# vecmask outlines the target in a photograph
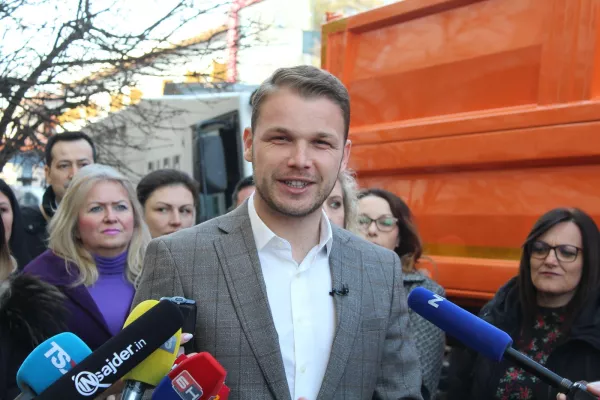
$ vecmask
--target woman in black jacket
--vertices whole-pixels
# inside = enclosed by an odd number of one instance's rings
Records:
[[[509,281],[481,311],[480,317],[510,334],[517,349],[558,374],[573,381],[596,381],[600,378],[600,235],[594,221],[581,210],[560,208],[546,213],[535,224],[525,243],[520,263],[519,275]],[[496,363],[467,349],[455,348],[452,352],[450,362],[448,400],[481,400],[485,399],[554,400],[557,394],[555,390],[532,375],[507,362]]]
[[[10,255],[4,229],[4,225],[0,217],[0,400],[13,399],[20,393],[16,383],[16,375],[19,368],[26,357],[39,344],[58,333],[66,331],[66,310],[63,305],[64,297],[57,288],[32,276],[24,275],[14,272],[15,264]]]

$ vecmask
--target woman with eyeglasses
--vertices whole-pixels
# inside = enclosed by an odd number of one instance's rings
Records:
[[[588,382],[600,380],[600,235],[596,225],[590,216],[578,209],[560,208],[547,212],[536,222],[528,236],[523,247],[518,276],[510,280],[481,311],[479,316],[512,336],[514,342],[513,347],[561,376],[574,381],[584,380]],[[493,399],[548,400],[556,398],[557,392],[548,385],[519,368],[505,362],[499,363],[493,362],[467,349],[457,348],[452,350],[450,362],[448,400],[481,399]]]
[[[416,267],[422,255],[422,244],[410,210],[403,200],[391,192],[381,189],[373,188],[361,191],[358,196],[359,200],[359,212],[358,223],[359,231],[366,240],[394,251],[401,259],[403,282],[406,295],[419,286],[424,287],[442,296],[446,295],[443,288],[435,282],[418,271]],[[425,399],[434,398],[436,394],[441,372],[445,347],[445,335],[441,330],[409,309],[411,330],[420,358],[423,380],[422,392]]]

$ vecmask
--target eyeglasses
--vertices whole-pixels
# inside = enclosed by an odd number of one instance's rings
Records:
[[[378,218],[377,219],[373,219],[364,214],[360,215],[358,220],[359,228],[363,231],[367,231],[374,221],[378,230],[384,232],[388,232],[393,230],[397,223],[398,219],[394,217],[385,215]]]
[[[538,259],[546,259],[546,258],[551,250],[554,250],[556,258],[560,261],[565,262],[572,262],[576,260],[581,249],[575,246],[571,245],[564,245],[552,246],[542,241],[535,241],[531,246],[531,257]]]

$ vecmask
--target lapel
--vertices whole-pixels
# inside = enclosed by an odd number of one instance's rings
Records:
[[[73,287],[64,287],[63,291],[68,298],[83,312],[89,316],[108,337],[112,337],[113,336],[108,327],[106,322],[99,309],[88,290],[84,285],[80,285]],[[88,326],[87,330],[93,331]]]
[[[348,285],[349,291],[348,296],[334,296],[337,324],[328,364],[318,397],[319,400],[327,400],[333,398],[336,390],[340,383],[346,367],[361,320],[362,298],[362,261],[360,252],[352,248],[345,243],[350,239],[349,233],[332,225],[333,235],[333,246],[329,257],[332,274],[332,287],[341,289],[342,285]]]
[[[291,400],[277,334],[268,302],[266,289],[247,208],[247,202],[226,216],[220,218],[219,227],[226,234],[219,237],[214,243],[215,249],[228,286],[231,298],[242,328],[270,389],[274,397],[279,400]]]
[[[66,268],[64,259],[56,255],[52,251],[48,250],[41,256],[32,262],[28,268],[29,272],[58,287],[81,312],[89,316],[108,337],[113,337],[97,305],[90,294],[87,288],[83,285],[73,286],[78,277],[77,269],[70,264]],[[95,331],[92,327],[89,331]]]

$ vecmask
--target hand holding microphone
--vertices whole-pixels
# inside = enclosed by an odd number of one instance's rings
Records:
[[[524,355],[512,347],[513,340],[508,334],[456,305],[444,298],[422,287],[417,287],[408,295],[408,306],[418,314],[461,342],[466,346],[497,362],[507,359],[520,367],[524,370],[536,376],[546,383],[555,388],[560,392],[568,395],[577,400],[592,399],[599,398],[586,389],[585,385],[578,382],[573,383],[569,380],[558,375]]]
[[[600,396],[600,380],[596,382],[588,383],[587,386],[587,390],[591,393],[595,395]],[[567,398],[565,394],[559,393],[557,396],[557,400],[567,400]]]
[[[176,358],[180,345],[181,329],[178,329],[173,336],[166,341],[157,349],[123,377],[125,383],[125,387],[122,393],[122,399],[127,400],[137,400],[141,399],[145,390],[150,387],[155,387],[170,370]],[[159,303],[157,300],[148,300],[139,304],[127,319],[124,325],[124,329],[137,319],[139,315],[143,314]],[[183,326],[183,317],[180,325]],[[162,303],[171,303],[164,301]]]
[[[183,346],[193,338],[193,335],[192,335],[188,333],[183,333],[181,334],[180,345],[179,350],[177,356],[181,356],[184,352],[184,348]],[[121,399],[122,400],[122,395],[121,393],[116,395],[112,394],[104,398],[105,397],[99,397],[94,400],[117,400]],[[223,400],[222,396],[220,400]]]

